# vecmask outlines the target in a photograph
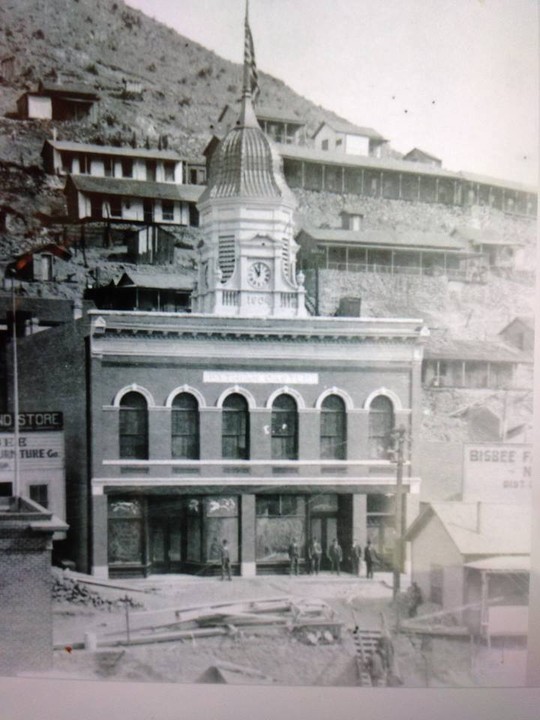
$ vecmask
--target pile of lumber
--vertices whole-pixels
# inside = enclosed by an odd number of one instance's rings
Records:
[[[342,624],[334,619],[334,612],[323,600],[280,597],[276,598],[251,600],[185,608],[170,608],[166,610],[129,613],[129,638],[126,625],[118,624],[116,628],[99,637],[97,642],[99,647],[191,640],[207,637],[226,636],[239,639],[247,632],[275,632],[281,630],[293,633],[300,639],[307,638],[309,634],[317,638],[317,642],[307,641],[314,645],[320,642],[334,642],[341,637]]]

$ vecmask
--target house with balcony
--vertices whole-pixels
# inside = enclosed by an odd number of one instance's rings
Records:
[[[148,225],[155,223],[166,225],[197,226],[198,220],[196,204],[204,188],[200,186],[122,178],[113,178],[79,175],[69,175],[65,187],[69,220],[74,223],[83,222],[136,223]]]
[[[537,214],[537,195],[536,188],[518,183],[462,172],[453,172],[431,164],[373,155],[347,154],[331,148],[327,149],[293,145],[277,145],[278,150],[283,160],[285,177],[291,189],[358,195],[366,197],[465,207],[476,206],[491,207],[509,214],[535,218]]]
[[[425,388],[437,388],[488,389],[499,390],[526,389],[532,386],[532,359],[531,355],[500,341],[465,340],[432,335],[426,345],[422,371],[422,382]]]
[[[260,126],[263,131],[273,142],[297,145],[306,143],[306,130],[305,121],[298,117],[292,112],[273,107],[255,106],[255,113]],[[239,106],[225,105],[218,119],[215,130],[216,134],[222,137],[232,128],[238,117]]]
[[[423,276],[445,275],[450,278],[465,279],[469,276],[468,266],[476,257],[463,241],[441,232],[385,229],[381,230],[361,229],[361,214],[355,210],[350,209],[342,213],[343,228],[315,228],[305,225],[296,237],[301,249],[300,258],[304,269],[335,270],[350,272],[362,272],[392,274],[403,274]]]

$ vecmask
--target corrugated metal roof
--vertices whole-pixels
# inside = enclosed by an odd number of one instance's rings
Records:
[[[117,287],[124,287],[135,286],[140,288],[157,289],[186,290],[192,290],[195,284],[195,279],[194,275],[182,274],[177,271],[173,274],[163,273],[156,273],[136,271],[130,271],[123,274],[117,283]]]
[[[90,193],[99,193],[105,195],[116,195],[130,197],[150,198],[191,202],[197,202],[204,191],[204,186],[194,185],[180,185],[173,183],[163,183],[120,178],[111,178],[71,175],[68,180],[81,192]]]
[[[410,540],[420,532],[430,518],[437,517],[462,555],[525,555],[530,553],[531,545],[531,508],[527,505],[498,504],[467,502],[436,502],[429,505],[407,530],[406,539]]]
[[[256,117],[260,120],[275,120],[281,122],[285,122],[289,124],[295,124],[299,126],[305,125],[305,121],[297,117],[293,116],[288,112],[278,108],[266,107],[260,106],[262,107],[255,107]]]
[[[41,81],[38,86],[38,93],[41,92],[49,94],[64,95],[77,95],[92,98],[98,98],[98,95],[95,89],[88,85],[78,84],[63,84],[45,83]]]
[[[362,230],[358,231],[336,228],[312,228],[308,226],[301,230],[314,240],[319,242],[340,243],[349,244],[357,246],[388,247],[395,247],[403,250],[409,248],[437,251],[456,251],[466,253],[467,249],[463,242],[444,233],[407,230],[401,232],[390,230]]]
[[[385,138],[377,131],[374,128],[358,126],[346,120],[337,119],[335,120],[326,120],[322,121],[313,136],[315,138],[325,124],[337,132],[342,132],[348,134],[360,135],[385,142]]]
[[[489,245],[514,246],[520,246],[524,244],[524,242],[516,239],[507,240],[491,228],[477,228],[465,226],[462,226],[455,229],[452,233],[453,235],[462,237],[467,240],[476,244]]]
[[[57,150],[69,152],[88,153],[111,156],[124,156],[136,158],[168,160],[180,162],[187,159],[170,150],[164,150],[126,147],[104,146],[99,145],[67,141],[62,141],[46,140],[43,147],[42,154],[47,144]]]
[[[497,572],[529,572],[531,567],[531,562],[530,555],[503,555],[466,563],[464,567],[480,570],[485,570]]]
[[[403,156],[403,159],[407,159],[415,153],[422,156],[427,158],[438,162],[442,162],[442,160],[434,155],[423,150],[417,147],[415,147]],[[416,160],[411,160],[414,161]]]
[[[481,183],[487,185],[498,186],[523,192],[531,193],[536,195],[537,189],[531,186],[526,186],[518,183],[482,176],[474,176],[470,173],[458,172],[453,172],[440,167],[412,163],[408,161],[388,158],[383,159],[322,150],[295,145],[278,144],[277,146],[282,157],[294,160],[310,162],[321,164],[332,164],[361,169],[386,170],[460,180],[468,180]]]
[[[478,361],[531,363],[532,359],[530,355],[512,346],[498,342],[462,340],[450,338],[439,338],[432,335],[427,341],[424,353],[425,359],[463,360]]]

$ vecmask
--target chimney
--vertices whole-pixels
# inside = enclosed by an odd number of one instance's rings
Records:
[[[481,535],[482,527],[482,511],[481,507],[482,505],[481,501],[477,501],[476,506],[476,532]]]
[[[80,298],[76,298],[73,304],[73,319],[76,320],[81,318],[83,314],[82,309],[82,301]]]

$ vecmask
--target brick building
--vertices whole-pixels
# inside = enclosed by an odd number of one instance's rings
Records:
[[[45,398],[62,400],[66,429],[66,467],[73,509],[68,516],[74,553],[79,566],[101,577],[173,572],[212,573],[217,567],[221,539],[228,539],[234,571],[245,576],[282,571],[288,566],[287,548],[294,536],[303,554],[310,537],[319,537],[324,549],[337,537],[346,551],[354,538],[364,544],[369,536],[384,558],[391,557],[394,538],[396,469],[389,456],[391,430],[398,424],[409,428],[410,460],[405,469],[406,517],[415,516],[419,487],[417,446],[421,409],[422,320],[413,318],[311,317],[305,304],[304,275],[295,263],[299,247],[294,238],[295,198],[285,182],[280,156],[259,125],[252,104],[247,73],[238,121],[215,149],[210,162],[208,184],[198,202],[202,240],[198,248],[197,284],[191,295],[191,313],[157,308],[96,310],[90,313],[90,329],[79,322],[76,336],[41,339],[20,349],[21,363],[30,366],[38,348],[52,362],[48,388],[26,392],[20,408]],[[64,373],[52,356],[55,343],[63,343]]]

